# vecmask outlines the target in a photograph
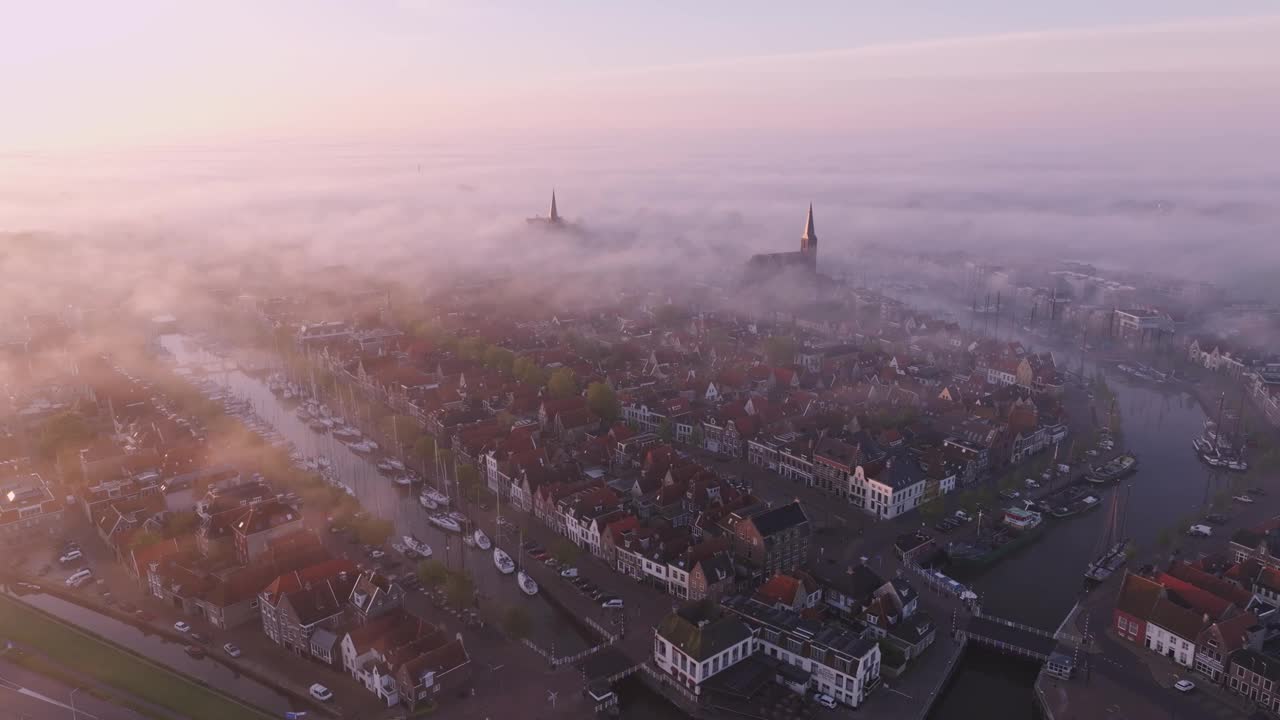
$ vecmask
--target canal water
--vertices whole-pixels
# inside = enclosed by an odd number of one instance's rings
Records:
[[[283,713],[290,710],[299,709],[292,706],[290,697],[239,673],[227,666],[210,658],[196,659],[186,655],[183,644],[57,597],[40,593],[12,593],[11,597],[45,611],[70,623],[87,629],[107,639],[189,676],[199,678],[208,685],[271,712]]]
[[[1130,382],[1125,376],[1108,372],[1106,381],[1114,393],[1121,418],[1123,446],[1139,458],[1139,470],[1120,484],[1128,493],[1128,511],[1124,514],[1125,532],[1145,553],[1134,560],[1149,559],[1160,533],[1184,517],[1201,513],[1219,490],[1231,487],[1230,475],[1204,467],[1191,451],[1190,441],[1202,431],[1206,416],[1194,397],[1185,391]],[[1105,507],[1067,520],[1046,519],[1052,526],[1039,542],[1000,563],[972,583],[987,612],[1052,631],[1058,627],[1080,597],[1083,570],[1099,550],[1108,520]],[[972,707],[979,706],[994,717],[1037,718],[1033,696],[1036,667],[993,653],[977,652],[967,655],[930,717],[934,720],[961,720],[972,716]],[[1104,490],[1104,506],[1117,489]]]
[[[466,568],[478,592],[505,605],[520,605],[528,610],[533,626],[530,639],[544,648],[554,648],[556,655],[570,655],[588,646],[576,625],[541,596],[529,597],[519,590],[514,575],[501,575],[494,565],[491,552],[463,545],[460,535],[449,533],[429,523],[427,511],[419,504],[416,492],[398,486],[376,470],[375,462],[350,450],[346,445],[327,434],[315,432],[295,415],[294,409],[272,394],[264,381],[235,369],[206,376],[236,396],[248,400],[257,415],[272,426],[306,456],[323,456],[330,460],[339,480],[354,491],[357,499],[365,510],[395,524],[395,540],[410,534],[432,546],[433,557],[455,569]],[[222,358],[201,347],[188,336],[173,334],[160,337],[162,347],[171,354],[179,367],[191,368],[221,365]],[[514,542],[504,548],[515,557],[519,553]]]

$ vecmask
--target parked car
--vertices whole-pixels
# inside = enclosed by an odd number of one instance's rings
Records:
[[[238,646],[233,643],[227,643],[222,646],[223,651],[229,656],[233,658],[239,658],[242,654]]]
[[[174,630],[185,634],[191,632],[191,626],[184,621],[176,621],[173,626]]]
[[[209,643],[209,638],[206,636],[198,632],[191,632],[190,635],[191,639],[198,643],[205,644]]]
[[[958,510],[954,513],[953,517],[957,520],[961,522],[969,522],[971,518],[968,513],[963,510]]]
[[[59,557],[59,563],[65,564],[82,559],[83,556],[80,550],[73,550],[64,554]]]
[[[1097,450],[1093,449],[1090,449],[1086,451],[1086,455],[1090,457],[1095,457],[1099,454]]]
[[[567,567],[562,569],[560,573],[561,577],[568,578],[578,578],[578,571],[576,567]]]
[[[1004,490],[999,493],[1000,497],[1007,500],[1015,500],[1019,498],[1021,494],[1017,490],[1007,489],[1009,490]]]
[[[1238,495],[1233,497],[1233,500],[1245,504],[1251,504],[1255,502],[1253,498],[1247,495]]]
[[[1209,525],[1199,524],[1194,524],[1188,529],[1187,534],[1194,537],[1210,537],[1212,534],[1212,529]]]
[[[322,684],[316,683],[309,687],[309,694],[314,698],[320,701],[325,702],[332,700],[333,696],[332,692]]]
[[[601,607],[608,609],[620,609],[624,607],[624,602],[621,598],[613,597],[609,597],[601,600]]]
[[[1209,524],[1214,525],[1225,525],[1228,521],[1227,516],[1219,513],[1213,513],[1205,516],[1204,520]]]
[[[1264,496],[1268,493],[1261,487],[1252,487],[1247,490],[1247,494],[1254,496]]]
[[[1187,693],[1194,691],[1196,686],[1191,680],[1181,679],[1174,683],[1174,688],[1180,692]]]
[[[91,569],[85,568],[74,573],[66,579],[65,584],[70,587],[78,588],[91,580],[93,576]]]
[[[832,696],[824,693],[814,693],[813,696],[814,701],[825,708],[833,709],[837,707],[836,702]]]
[[[201,647],[197,645],[186,645],[183,650],[191,657],[198,659],[204,658],[206,655],[206,651]]]
[[[369,552],[370,557],[375,560],[380,559],[386,556],[386,553],[381,550],[375,549]]]

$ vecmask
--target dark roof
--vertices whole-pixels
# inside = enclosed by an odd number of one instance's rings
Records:
[[[798,502],[792,502],[753,516],[750,520],[762,537],[767,537],[786,530],[803,525],[807,526],[808,519]]]
[[[1250,649],[1246,648],[1238,650],[1231,654],[1231,665],[1239,665],[1250,671],[1276,682],[1280,682],[1280,660]]]
[[[733,568],[731,560],[728,554],[724,553],[718,553],[708,558],[698,561],[701,567],[707,583],[713,584],[718,582],[733,575]]]
[[[1160,584],[1141,576],[1128,574],[1124,578],[1116,604],[1116,609],[1129,615],[1145,620],[1149,619],[1156,602],[1162,595],[1163,589]]]
[[[885,583],[884,579],[863,563],[850,568],[846,573],[834,572],[823,574],[820,568],[817,580],[848,596],[863,601],[868,600],[873,592]]]
[[[724,614],[714,602],[705,600],[686,604],[677,611],[666,616],[658,625],[657,633],[686,655],[699,662],[714,656],[750,638],[751,632],[745,623],[735,617]]]
[[[1148,619],[1149,624],[1153,624],[1189,641],[1194,641],[1203,630],[1210,624],[1202,614],[1180,606],[1171,600],[1161,597],[1155,604]]]

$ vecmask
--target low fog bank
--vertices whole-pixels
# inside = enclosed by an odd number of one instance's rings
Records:
[[[982,262],[1068,259],[1218,282],[1234,289],[1276,297],[1270,278],[1280,261],[1280,172],[1247,143],[1150,141],[1061,141],[1051,137],[930,140],[905,137],[868,139],[780,138],[675,139],[664,137],[492,143],[365,143],[157,149],[77,155],[8,155],[0,175],[0,269],[6,276],[6,302],[16,307],[46,305],[53,288],[69,288],[158,313],[182,297],[187,283],[233,282],[245,272],[275,273],[282,283],[305,280],[324,266],[340,265],[413,287],[462,273],[541,279],[562,272],[664,280],[725,280],[751,253],[796,250],[807,205],[813,201],[823,269],[856,272],[860,252],[961,252]],[[527,216],[546,215],[553,186],[571,230],[558,232],[526,223]]]

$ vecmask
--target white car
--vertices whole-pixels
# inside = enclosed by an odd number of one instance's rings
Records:
[[[325,702],[332,700],[333,696],[332,692],[322,684],[316,683],[309,687],[309,694],[314,698],[320,701]]]
[[[1098,455],[1099,454],[1097,450],[1096,450],[1091,449],[1086,451],[1086,455],[1090,457],[1093,457]]]
[[[1201,524],[1193,524],[1188,530],[1188,535],[1195,537],[1212,537],[1212,529],[1210,526]]]
[[[386,554],[381,550],[376,549],[370,552],[370,557],[375,560],[383,558]]]
[[[92,571],[86,568],[78,571],[67,578],[65,584],[70,587],[78,588],[88,582],[92,579]]]
[[[568,567],[563,569],[560,573],[561,577],[566,578],[575,578],[579,576],[578,571],[576,567]]]
[[[63,564],[79,560],[83,557],[81,550],[72,550],[59,557],[59,562]]]
[[[177,631],[185,634],[191,632],[191,626],[187,623],[183,621],[178,621],[174,623],[173,628]]]
[[[620,609],[624,607],[624,601],[619,598],[612,598],[605,601],[601,604],[601,608],[612,609]]]
[[[1246,504],[1251,504],[1255,502],[1253,498],[1247,495],[1238,495],[1233,497],[1234,501]]]
[[[833,709],[837,707],[836,702],[832,696],[824,693],[815,693],[813,696],[814,701],[826,708]]]
[[[233,643],[226,643],[223,647],[224,652],[229,656],[233,658],[239,658],[242,654],[238,646]]]
[[[1196,687],[1193,682],[1185,679],[1183,679],[1176,682],[1173,687],[1180,692],[1185,693],[1192,692]]]

